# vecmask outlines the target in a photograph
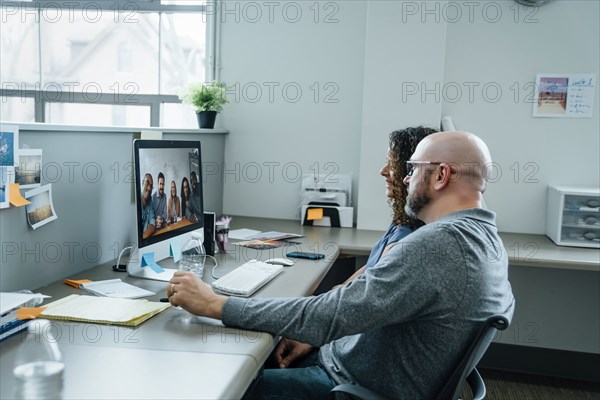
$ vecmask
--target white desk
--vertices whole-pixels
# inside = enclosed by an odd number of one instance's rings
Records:
[[[275,345],[274,338],[270,334],[225,327],[220,321],[192,316],[182,309],[170,308],[134,328],[61,321],[52,321],[52,331],[56,336],[66,364],[64,397],[69,399],[92,398],[114,399],[141,398],[200,398],[205,399],[228,398],[241,398],[258,374]],[[312,293],[338,256],[340,250],[334,243],[326,243],[326,258],[318,261],[297,259],[294,266],[285,268],[283,272],[253,296],[261,297],[303,296]],[[126,277],[124,273],[114,272],[109,265],[103,265],[75,275],[69,278],[96,280],[118,278],[158,293],[148,299],[156,301],[165,295],[167,283]],[[16,351],[21,339],[21,334],[0,343],[0,391],[2,399],[13,398],[14,392],[12,370]],[[259,251],[232,246],[227,255],[217,254],[219,265],[214,275],[221,276],[251,258],[265,259],[278,256],[274,251],[285,252],[284,248]],[[60,281],[39,289],[41,293],[51,295],[53,300],[75,293],[84,294]],[[318,228],[311,228],[305,232],[309,237],[293,240],[304,244],[294,245],[293,250],[314,251],[314,240],[319,236]],[[208,261],[203,280],[209,283],[212,279]],[[296,224],[290,232],[301,233],[300,226]],[[268,230],[280,230],[276,225]]]
[[[52,321],[56,330],[62,333],[59,344],[66,361],[65,398],[207,398],[241,398],[259,372],[276,343],[270,334],[227,328],[215,320],[193,317],[183,310],[171,308],[134,328]],[[378,231],[362,231],[345,228],[303,227],[296,221],[241,217],[234,217],[232,229],[245,227],[265,231],[272,230],[304,234],[301,246],[260,251],[232,246],[226,257],[216,254],[220,265],[214,273],[220,276],[251,258],[265,259],[273,257],[284,257],[288,250],[314,251],[326,254],[326,259],[318,261],[299,260],[254,295],[260,297],[305,296],[314,291],[340,253],[359,255],[366,255],[382,233]],[[556,268],[599,271],[598,250],[569,248],[555,246],[543,235],[502,234],[511,264]],[[20,335],[0,343],[0,361],[1,399],[13,397],[12,367]],[[107,264],[70,277],[74,279],[86,278],[94,280],[124,277],[123,273],[113,272]],[[57,299],[79,291],[59,281],[38,290]],[[129,282],[158,293],[152,301],[164,296],[167,284],[163,282],[125,278]],[[206,283],[212,281],[210,270],[206,269],[204,274]]]

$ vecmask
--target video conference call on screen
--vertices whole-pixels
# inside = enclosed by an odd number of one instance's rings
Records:
[[[136,177],[136,194],[138,245],[142,247],[203,227],[203,201],[200,146],[200,141],[136,140],[134,144],[134,150]]]

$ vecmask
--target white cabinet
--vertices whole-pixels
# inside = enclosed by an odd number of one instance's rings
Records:
[[[566,187],[549,186],[547,197],[546,233],[557,245],[583,247],[600,248],[600,188]]]

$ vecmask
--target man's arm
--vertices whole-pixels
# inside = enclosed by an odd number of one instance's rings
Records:
[[[205,283],[193,273],[177,271],[171,280],[167,290],[167,295],[171,304],[175,306],[179,306],[193,314],[217,319],[221,319],[223,307],[227,300],[226,296],[216,294],[210,286]]]
[[[464,272],[465,259],[456,253],[456,245],[444,246],[450,243],[457,244],[455,239],[440,230],[426,238],[426,229],[422,228],[418,232],[399,242],[374,266],[368,269],[364,274],[345,286],[318,296],[295,298],[279,298],[273,299],[224,297],[215,294],[210,287],[190,274],[176,273],[171,282],[175,284],[172,289],[170,284],[167,295],[173,289],[177,294],[171,297],[172,304],[179,305],[194,314],[221,318],[226,325],[262,331],[318,346],[342,337],[373,330],[392,324],[418,318],[422,312],[431,312],[428,308],[440,293],[440,287],[448,285],[450,281],[467,282]],[[450,262],[456,269],[446,268]]]
[[[151,236],[155,233],[156,229],[156,221],[154,212],[152,204],[147,204],[145,209],[143,211],[143,216],[144,224],[146,227],[142,235],[143,239],[145,239]]]
[[[364,273],[366,269],[366,266],[364,266],[359,269],[353,274],[345,281],[341,284],[335,286],[331,289],[335,289],[345,285],[350,282],[354,280]],[[395,242],[388,244],[384,249],[380,257],[380,259],[394,246],[396,242]]]

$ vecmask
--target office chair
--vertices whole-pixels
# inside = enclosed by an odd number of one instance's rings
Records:
[[[485,398],[486,392],[485,384],[481,376],[477,370],[476,366],[489,346],[497,330],[505,330],[509,325],[514,309],[514,301],[505,314],[492,316],[487,319],[468,348],[457,366],[438,395],[436,396],[436,400],[458,400],[461,393],[465,382],[469,385],[473,394],[473,400],[481,400]],[[336,393],[343,393],[353,398],[368,400],[388,400],[387,398],[358,385],[348,384],[341,384],[330,390],[330,398],[335,398]]]

